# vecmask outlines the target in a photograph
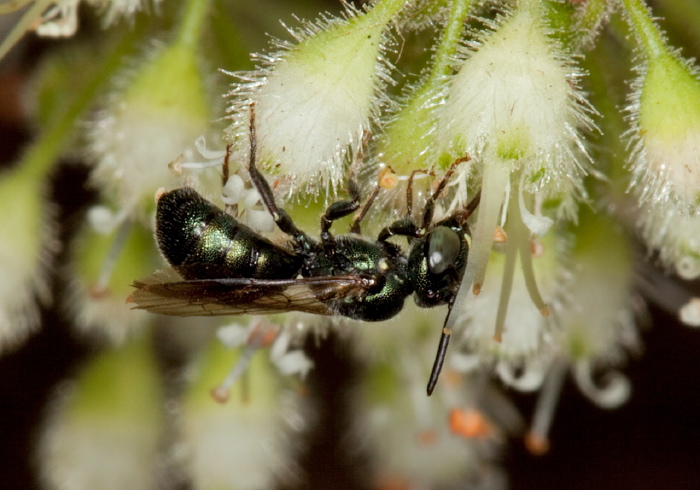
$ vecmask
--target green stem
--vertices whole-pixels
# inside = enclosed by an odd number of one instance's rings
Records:
[[[178,35],[178,43],[190,49],[195,49],[198,45],[204,23],[207,18],[210,5],[210,0],[189,0],[186,4],[181,25]]]
[[[588,0],[581,8],[577,24],[577,28],[582,31],[588,32],[596,28],[607,11],[608,5],[608,0]]]
[[[33,0],[6,0],[6,2],[0,5],[0,15],[8,14],[16,11],[24,7]]]
[[[497,342],[501,343],[504,330],[507,311],[512,291],[516,260],[518,256],[518,243],[516,237],[508,237],[506,244],[506,255],[502,279],[498,306],[496,318],[496,324],[493,339]],[[518,200],[511,197],[510,201],[509,212],[513,207],[513,203]]]
[[[10,50],[24,35],[41,16],[41,15],[54,0],[38,0],[29,8],[28,8],[19,21],[0,45],[0,61]],[[3,5],[3,9],[7,9],[7,11],[0,11],[0,14],[9,13],[19,6],[15,4]]]
[[[58,117],[54,118],[43,133],[26,151],[22,159],[21,167],[28,177],[39,179],[46,175],[58,157],[75,128],[78,119],[92,104],[105,82],[110,79],[122,64],[126,54],[131,51],[134,43],[138,37],[135,28],[127,32],[117,46],[112,50],[96,76],[83,88],[72,93],[74,97],[71,103],[67,105],[63,114]]]
[[[471,0],[453,0],[447,24],[444,31],[443,36],[436,51],[435,62],[428,79],[426,85],[433,85],[435,81],[443,76],[450,74],[454,58],[460,43],[462,31],[471,4]]]
[[[367,19],[370,19],[376,17],[377,22],[384,24],[388,23],[390,19],[409,3],[407,0],[379,0],[372,9],[372,10],[365,14]]]
[[[595,32],[604,21],[608,12],[609,0],[589,0],[577,9],[575,24],[575,32],[577,32],[577,37],[576,41],[579,46],[590,43]]]
[[[646,53],[649,58],[656,58],[664,56],[668,53],[662,36],[652,19],[648,8],[642,0],[621,0],[626,11],[628,20],[635,31],[640,42],[643,46]]]

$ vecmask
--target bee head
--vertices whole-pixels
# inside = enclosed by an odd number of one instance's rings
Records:
[[[419,307],[431,307],[449,303],[459,287],[466,266],[469,248],[469,235],[466,230],[457,226],[439,225],[414,243],[410,253],[408,263],[409,271],[415,290],[414,298]]]

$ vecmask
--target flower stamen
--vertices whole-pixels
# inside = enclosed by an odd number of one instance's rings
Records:
[[[254,355],[258,350],[271,344],[275,339],[280,329],[275,325],[263,321],[259,321],[254,324],[245,344],[244,348],[232,369],[223,381],[216,387],[212,389],[210,393],[213,399],[217,402],[223,404],[227,402],[230,396],[230,389],[233,385],[246,371]]]
[[[117,230],[116,235],[104,260],[97,280],[90,291],[90,295],[94,298],[100,298],[108,294],[110,280],[117,264],[119,258],[121,254],[133,228],[133,223],[130,219],[121,223]]]
[[[534,416],[532,426],[525,436],[525,444],[527,449],[534,455],[542,455],[548,452],[550,447],[549,434],[553,419],[555,410],[560,396],[563,383],[567,369],[564,363],[555,361],[551,364],[538,398]]]

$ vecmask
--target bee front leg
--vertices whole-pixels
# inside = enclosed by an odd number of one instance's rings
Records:
[[[348,189],[351,199],[346,201],[339,201],[334,203],[329,206],[321,217],[321,240],[325,248],[333,249],[334,239],[330,231],[333,222],[351,214],[359,208],[361,195],[357,184],[352,178],[348,182]]]

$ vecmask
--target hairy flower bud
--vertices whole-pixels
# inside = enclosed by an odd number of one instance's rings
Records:
[[[36,328],[39,322],[39,314],[37,301],[44,304],[48,303],[51,296],[46,281],[47,268],[50,256],[55,253],[56,245],[55,231],[47,223],[47,206],[44,201],[42,183],[30,169],[24,168],[0,174],[0,195],[10,207],[0,220],[0,267],[2,271],[2,279],[0,283],[0,353],[17,346]]]
[[[69,482],[72,489],[79,490],[94,489],[97,481],[99,487],[108,490],[156,486],[157,476],[153,469],[158,466],[159,448],[163,426],[161,393],[156,363],[147,341],[139,338],[117,349],[100,353],[85,366],[74,384],[62,386],[57,392],[39,440],[37,458],[41,463],[41,476],[47,488],[62,488]]]
[[[161,187],[177,187],[178,179],[168,170],[168,164],[192,146],[196,139],[209,127],[210,111],[203,80],[199,71],[196,50],[184,43],[177,43],[170,46],[158,46],[146,62],[132,75],[131,80],[113,95],[98,120],[94,121],[89,137],[91,150],[98,162],[92,177],[119,206],[133,213],[140,206],[147,208],[152,206],[154,191]]]
[[[268,58],[269,67],[254,74],[237,74],[251,82],[239,86],[233,91],[234,101],[230,109],[234,121],[229,131],[231,138],[241,142],[239,154],[247,155],[248,129],[250,118],[250,105],[254,104],[259,163],[274,174],[283,175],[291,181],[292,189],[303,188],[313,191],[325,190],[327,186],[336,187],[345,177],[344,165],[346,156],[355,154],[382,101],[378,90],[387,79],[382,55],[386,41],[384,32],[393,15],[404,6],[404,0],[385,0],[378,2],[368,13],[348,12],[345,19],[325,19],[317,25],[309,25],[304,32],[291,32],[300,41]]]
[[[302,430],[303,420],[300,413],[301,403],[296,394],[286,390],[276,371],[265,355],[254,356],[250,362],[248,377],[249,382],[239,381],[233,388],[229,398],[222,403],[216,403],[209,393],[226,375],[232,364],[236,362],[236,355],[223,348],[217,340],[198,358],[194,365],[194,377],[184,396],[182,416],[182,444],[191,455],[187,470],[196,488],[223,488],[260,489],[269,488],[279,478],[289,479],[295,476],[294,454],[299,450],[295,431]]]
[[[630,134],[633,146],[630,162],[634,177],[632,188],[642,201],[647,201],[655,205],[662,205],[671,198],[682,213],[697,214],[700,209],[700,80],[697,68],[669,53],[664,53],[649,60],[646,66],[640,69],[642,73],[640,79],[635,82],[636,89],[631,97],[632,102],[628,109],[631,115],[632,127]]]

